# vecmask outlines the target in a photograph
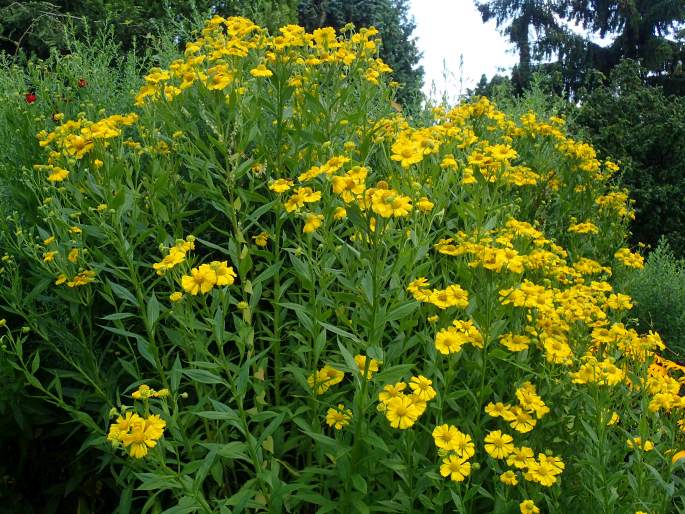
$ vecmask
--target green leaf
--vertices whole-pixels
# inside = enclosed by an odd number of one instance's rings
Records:
[[[159,317],[160,313],[160,305],[153,291],[149,301],[148,301],[146,314],[148,323],[151,327],[155,324]]]
[[[36,373],[40,366],[40,356],[39,351],[36,351],[36,352],[32,361],[31,368],[31,373],[34,374]]]
[[[207,370],[197,369],[187,369],[182,372],[185,376],[194,381],[205,384],[217,384],[228,385],[223,379]]]
[[[110,280],[108,280],[108,284],[115,295],[121,299],[125,300],[129,302],[135,306],[139,306],[138,302],[136,298],[132,293],[122,286],[113,282]]]

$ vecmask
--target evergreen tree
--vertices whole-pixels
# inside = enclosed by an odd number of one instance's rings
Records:
[[[484,22],[495,20],[497,26],[517,49],[519,54],[519,62],[512,73],[512,80],[516,89],[519,93],[529,85],[534,61],[551,54],[556,50],[556,42],[561,39],[562,31],[555,16],[556,11],[548,0],[490,0],[485,2],[475,1]],[[537,40],[531,37],[531,31],[538,36]]]
[[[483,21],[495,20],[498,27],[518,50],[520,59],[512,78],[519,92],[528,85],[532,69],[542,69],[548,73],[557,72],[561,73],[566,94],[573,95],[580,91],[590,70],[597,70],[606,75],[625,58],[638,59],[649,75],[650,82],[658,82],[668,90],[680,90],[685,93],[682,77],[675,76],[685,56],[685,46],[681,29],[685,19],[685,2],[680,0],[540,0],[476,0],[476,4],[481,13]],[[609,45],[599,45],[592,36],[609,39]],[[579,26],[588,35],[581,35],[571,29],[572,24]],[[543,60],[551,58],[553,63],[540,64]]]
[[[402,85],[398,95],[398,101],[406,107],[418,106],[421,96],[421,89],[423,78],[423,70],[419,65],[420,55],[415,41],[412,37],[415,25],[409,16],[408,0],[302,0],[299,5],[299,22],[310,31],[323,26],[332,26],[338,29],[350,22],[359,27],[373,26],[378,29],[383,42],[379,55],[393,70],[393,78]]]

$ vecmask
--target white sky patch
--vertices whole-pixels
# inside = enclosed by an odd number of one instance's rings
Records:
[[[500,71],[508,74],[518,59],[512,48],[496,29],[494,22],[483,23],[481,17],[472,0],[410,0],[410,14],[414,17],[416,25],[414,35],[417,39],[418,48],[423,54],[421,64],[424,68],[424,93],[440,100],[445,94],[449,102],[454,101],[469,88],[473,88],[484,74],[490,78]]]

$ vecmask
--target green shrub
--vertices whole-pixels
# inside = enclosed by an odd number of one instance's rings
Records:
[[[391,108],[395,88],[383,78],[391,70],[379,59],[374,29],[308,32],[292,25],[273,36],[248,20],[215,17],[179,59],[148,72],[132,109],[52,122],[39,118],[40,159],[19,163],[22,174],[0,176],[31,194],[33,212],[15,212],[0,221],[0,244],[6,253],[0,280],[3,355],[37,398],[62,410],[84,441],[81,451],[99,450],[98,471],[119,489],[118,513],[331,512],[534,512],[533,502],[550,512],[666,512],[675,500],[683,502],[680,455],[683,444],[679,386],[684,371],[656,355],[662,344],[657,334],[640,334],[627,323],[631,300],[608,280],[643,261],[624,244],[630,208],[609,182],[616,167],[569,134],[561,117],[547,119],[523,108],[512,117],[485,98],[435,109],[424,125],[414,125]]]
[[[661,88],[647,85],[645,81],[645,70],[633,61],[627,60],[614,69],[604,85],[596,88],[584,97],[575,120],[576,126],[588,134],[590,139],[601,154],[617,161],[623,170],[620,176],[621,183],[629,189],[631,198],[635,200],[636,219],[632,225],[633,241],[646,243],[654,248],[661,237],[665,236],[676,255],[685,257],[685,97],[667,96]]]
[[[666,241],[662,239],[657,248],[648,256],[644,269],[634,272],[627,282],[626,289],[635,301],[635,309],[631,312],[639,318],[641,330],[657,330],[662,336],[666,344],[676,355],[677,360],[685,363],[685,260],[676,258]]]

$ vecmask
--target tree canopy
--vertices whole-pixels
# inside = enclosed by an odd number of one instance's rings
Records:
[[[484,22],[493,20],[519,52],[519,63],[511,78],[519,92],[529,84],[532,69],[548,68],[561,73],[565,91],[572,95],[584,86],[588,70],[598,70],[606,75],[626,57],[639,61],[652,82],[659,83],[671,90],[685,92],[681,78],[674,76],[685,55],[685,47],[682,30],[685,19],[685,3],[681,0],[543,0],[475,0]]]

